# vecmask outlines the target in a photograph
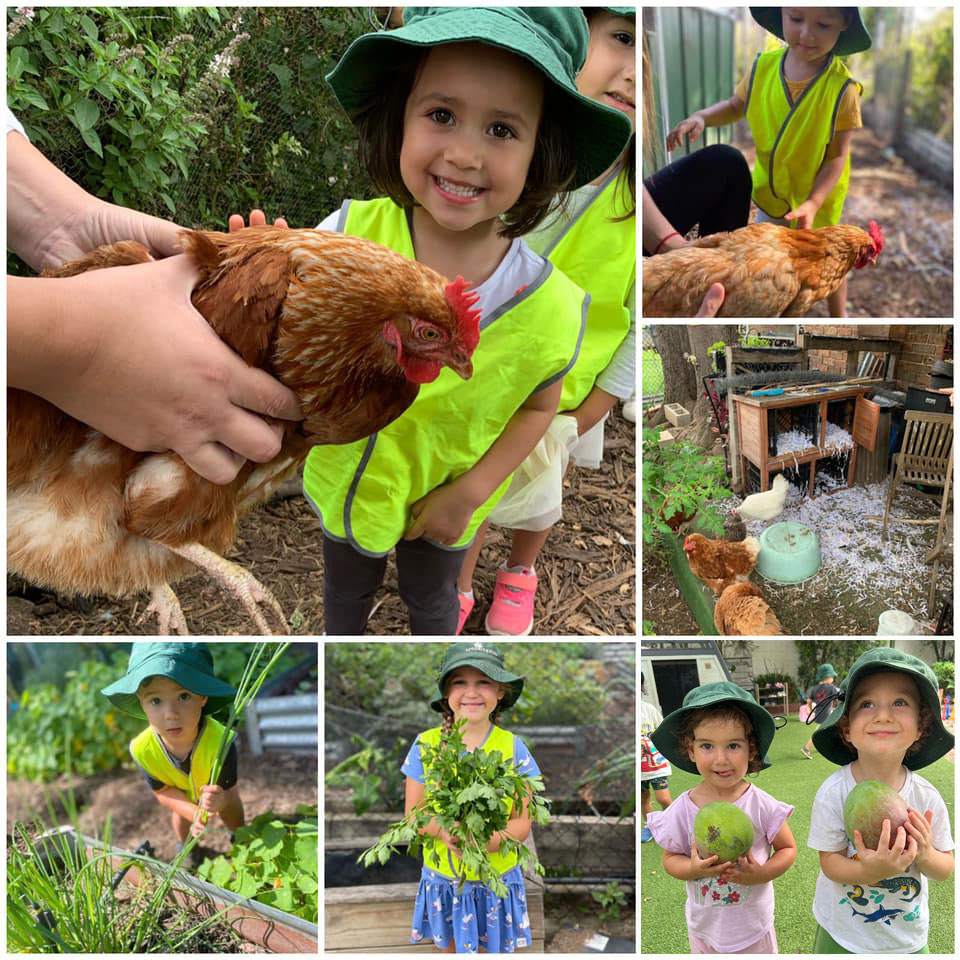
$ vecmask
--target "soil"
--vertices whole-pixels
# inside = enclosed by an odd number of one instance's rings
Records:
[[[632,636],[636,633],[635,600],[636,453],[634,424],[622,418],[619,405],[607,420],[604,461],[598,470],[571,469],[565,482],[564,511],[538,561],[535,630],[540,635]],[[323,632],[323,588],[322,539],[320,523],[302,496],[275,499],[241,520],[236,544],[228,556],[252,573],[275,594],[285,612],[293,634],[314,636]],[[119,600],[108,598],[70,598],[31,586],[17,576],[8,575],[7,635],[150,635],[156,623],[137,623],[147,604],[146,593]],[[238,604],[207,577],[195,576],[180,582],[175,588],[189,628],[195,633],[209,635],[248,635],[253,628]],[[505,530],[493,527],[478,560],[474,591],[478,602],[463,631],[465,635],[485,635],[483,623],[499,565],[507,558],[509,539]],[[370,634],[388,636],[409,634],[406,612],[397,592],[396,567],[390,559],[385,581],[367,627]]]
[[[601,907],[587,894],[573,894],[555,893],[548,888],[544,897],[545,921],[546,928],[545,953],[583,954],[585,944],[596,935],[621,938],[632,941],[636,941],[636,920],[634,899],[627,888],[627,903],[621,910],[621,919],[602,922],[595,916]]]
[[[868,128],[862,128],[852,137],[850,182],[841,222],[865,228],[871,219],[877,221],[884,232],[885,245],[875,268],[869,267],[854,272],[848,281],[848,316],[853,317],[948,317],[953,315],[953,196],[946,188],[919,173],[900,159]],[[816,303],[805,317],[829,317],[826,300]],[[751,144],[739,147],[752,167],[756,152]],[[752,208],[751,220],[757,211]]]
[[[122,770],[114,770],[86,778],[61,778],[46,787],[24,780],[7,779],[7,832],[15,821],[27,822],[36,817],[52,827],[44,799],[45,789],[54,804],[59,825],[70,821],[54,792],[73,787],[79,813],[78,830],[90,836],[102,834],[108,817],[110,821],[110,845],[121,850],[133,850],[146,839],[151,842],[158,860],[171,861],[177,853],[178,841],[173,833],[167,813],[157,804],[141,774]],[[238,756],[240,792],[247,822],[269,810],[282,814],[294,814],[298,804],[316,805],[318,801],[316,759],[311,755],[269,754],[256,757],[242,749]],[[209,828],[197,848],[197,863],[206,857],[228,852],[230,848],[229,831],[220,823]]]

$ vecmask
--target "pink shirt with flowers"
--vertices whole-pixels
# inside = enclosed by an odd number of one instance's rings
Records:
[[[717,876],[687,881],[686,920],[691,934],[705,941],[718,952],[734,952],[753,944],[772,930],[774,919],[774,893],[772,881],[758,886],[722,882]],[[752,783],[734,803],[747,814],[754,826],[755,839],[751,852],[758,865],[770,860],[772,841],[794,810],[794,806],[778,801]],[[652,812],[646,816],[646,823],[659,846],[670,852],[690,856],[694,821],[699,809],[687,791],[665,810]]]

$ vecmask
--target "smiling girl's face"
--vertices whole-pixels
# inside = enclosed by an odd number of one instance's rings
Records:
[[[826,57],[834,48],[840,35],[847,25],[839,9],[824,7],[814,8],[782,8],[782,26],[785,41],[795,55],[805,62],[818,61]]]
[[[692,744],[687,753],[706,783],[717,792],[727,790],[744,779],[751,758],[750,745],[742,722],[733,719],[716,718],[703,721],[695,727]]]
[[[919,737],[920,695],[915,681],[907,675],[899,672],[882,672],[869,675],[855,686],[847,714],[839,721],[842,734],[857,751],[859,758],[885,759],[901,763],[905,753]]]
[[[602,10],[590,19],[590,42],[586,61],[576,80],[579,91],[594,100],[626,114],[635,130],[636,28],[633,20]]]
[[[137,691],[137,696],[150,724],[166,745],[175,755],[186,754],[196,741],[203,708],[207,701],[207,697],[195,694],[166,677],[155,676],[147,678]]]
[[[456,720],[465,719],[470,723],[485,723],[506,692],[505,688],[475,668],[466,666],[455,669],[448,678],[446,684],[446,698]]]
[[[543,81],[538,71],[517,56],[483,43],[455,43],[435,46],[425,58],[406,103],[399,168],[405,187],[439,227],[455,233],[495,223],[497,218],[515,205],[523,190],[534,151],[543,102]]]

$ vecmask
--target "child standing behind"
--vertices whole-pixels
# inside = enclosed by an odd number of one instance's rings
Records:
[[[837,695],[844,706],[827,717],[813,736],[814,745],[827,760],[842,766],[820,786],[813,804],[808,846],[819,852],[820,868],[812,909],[818,924],[813,953],[925,953],[929,926],[928,881],[949,879],[954,865],[948,810],[935,787],[914,772],[934,762],[952,749],[954,740],[941,721],[936,676],[924,662],[895,648],[879,647],[864,653],[851,668]],[[857,783],[875,779],[897,791],[908,804],[909,821],[892,836],[890,821],[885,819],[877,850],[866,849],[859,829],[849,838],[844,829],[844,802]]]
[[[357,126],[368,173],[386,198],[365,202],[349,201],[320,227],[368,237],[453,278],[460,274],[474,283],[483,319],[471,377],[467,382],[446,370],[422,388],[411,407],[385,429],[356,444],[312,448],[304,469],[304,490],[324,526],[325,626],[327,634],[362,634],[390,552],[396,547],[399,585],[414,634],[454,635],[459,618],[457,579],[464,550],[509,484],[511,474],[544,434],[558,408],[563,379],[577,355],[585,314],[585,293],[519,239],[547,215],[558,193],[590,182],[611,166],[631,136],[625,115],[579,94],[573,75],[586,56],[589,31],[577,8],[406,8],[403,28],[363,36],[353,43],[327,81]]]
[[[603,423],[618,399],[627,400],[635,389],[635,144],[633,138],[612,166],[592,182],[567,195],[565,210],[525,237],[528,243],[591,295],[585,330],[575,367],[565,376],[558,414],[546,435],[516,472],[512,486],[490,516],[492,522],[512,529],[510,556],[498,571],[492,601],[484,623],[487,634],[525,636],[532,630],[537,579],[535,562],[561,512],[563,476],[568,454],[578,466],[597,469],[603,456]],[[586,8],[591,40],[585,65],[576,78],[579,92],[602,104],[619,110],[635,125],[636,24],[634,8]],[[472,578],[486,531],[486,523],[466,554],[459,578],[460,632],[474,605]]]
[[[812,759],[811,750],[813,746],[813,733],[836,706],[835,697],[839,690],[834,683],[836,672],[832,664],[821,664],[817,671],[815,684],[809,691],[806,704],[808,712],[807,717],[813,712],[813,718],[806,721],[815,725],[807,744],[800,750],[807,759]]]
[[[149,725],[129,743],[130,753],[160,805],[170,811],[173,831],[182,845],[191,833],[198,837],[205,828],[198,818],[200,809],[219,816],[232,831],[244,823],[244,811],[237,787],[237,757],[235,741],[231,743],[216,784],[209,783],[224,727],[210,715],[230,706],[237,690],[214,676],[212,658],[206,644],[197,642],[158,643],[134,642],[125,676],[101,691],[119,711],[148,720]]]
[[[774,718],[734,682],[724,681],[696,687],[685,695],[682,707],[667,716],[650,737],[659,751],[674,765],[704,778],[699,785],[679,796],[665,811],[648,813],[647,826],[664,852],[664,871],[687,884],[686,917],[691,953],[778,953],[774,924],[774,894],[772,880],[786,872],[796,859],[796,844],[786,821],[795,810],[744,779],[772,765],[765,757],[775,734]],[[737,862],[717,863],[716,854],[701,861],[693,837],[693,823],[700,808],[719,800],[737,805],[754,825],[754,843],[749,853]]]
[[[755,21],[786,43],[785,47],[758,56],[748,77],[743,77],[732,98],[699,111],[676,126],[666,138],[669,151],[679,146],[685,133],[693,143],[707,126],[724,126],[746,116],[756,148],[756,160],[753,169],[753,199],[759,209],[758,220],[786,225],[793,220],[800,229],[833,225],[840,222],[850,174],[849,148],[853,130],[861,127],[859,96],[863,89],[838,58],[869,49],[872,43],[857,8],[750,8]],[[831,317],[846,317],[846,280],[827,298]]]

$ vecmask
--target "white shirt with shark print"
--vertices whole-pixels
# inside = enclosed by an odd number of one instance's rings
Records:
[[[834,882],[819,871],[813,905],[813,914],[817,921],[840,946],[853,953],[914,953],[927,943],[929,924],[928,885],[931,881],[912,864],[901,876],[882,881],[879,885],[862,887]],[[848,859],[856,854],[856,847],[846,836],[843,813],[845,800],[856,784],[849,764],[827,777],[817,792],[812,809],[808,847],[818,851],[830,852],[845,849]],[[907,769],[904,785],[899,792],[907,805],[922,812],[933,811],[932,830],[934,847],[942,852],[954,849],[946,806],[938,791],[920,775]]]

